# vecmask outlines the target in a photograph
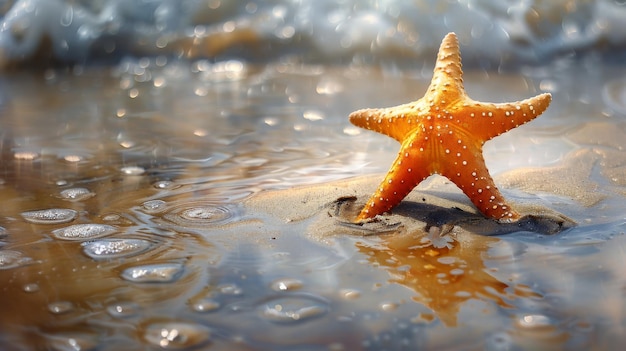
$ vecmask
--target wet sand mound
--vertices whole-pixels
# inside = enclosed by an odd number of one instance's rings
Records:
[[[292,189],[262,192],[246,201],[244,205],[250,212],[271,217],[289,223],[312,219],[306,230],[308,236],[322,241],[337,235],[351,235],[364,236],[395,233],[411,233],[423,236],[424,245],[431,244],[436,247],[447,246],[450,242],[472,240],[469,234],[496,235],[524,231],[546,234],[555,234],[576,225],[575,221],[543,204],[538,203],[539,199],[534,197],[532,202],[514,202],[514,206],[522,213],[523,218],[513,223],[503,223],[487,218],[480,214],[467,198],[452,183],[441,177],[433,177],[410,193],[390,214],[386,214],[366,222],[354,223],[354,219],[379,181],[381,176],[369,176],[313,186],[306,186]]]

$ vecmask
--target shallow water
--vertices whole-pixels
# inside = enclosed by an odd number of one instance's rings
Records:
[[[0,99],[1,119],[0,252],[0,343],[5,350],[56,349],[62,350],[181,349],[353,350],[358,349],[484,349],[608,349],[625,341],[624,273],[626,176],[624,172],[626,69],[601,65],[593,60],[522,69],[521,74],[468,70],[465,76],[467,92],[476,100],[499,101],[518,100],[546,90],[554,94],[554,104],[540,118],[485,145],[485,157],[505,195],[516,202],[539,203],[573,218],[579,226],[552,236],[521,232],[496,237],[471,235],[471,242],[434,246],[407,236],[336,236],[319,241],[306,234],[313,217],[284,219],[281,213],[304,211],[277,200],[278,214],[263,215],[244,205],[244,201],[269,191],[330,182],[385,172],[398,150],[395,141],[351,126],[346,115],[357,108],[395,105],[421,97],[430,80],[430,69],[397,71],[362,67],[273,64],[254,66],[238,61],[181,63],[157,58],[125,61],[116,68],[83,68],[4,74]],[[321,203],[335,201],[335,197],[315,199]],[[459,198],[458,192],[443,197]]]

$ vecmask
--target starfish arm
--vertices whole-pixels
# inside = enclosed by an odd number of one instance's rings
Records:
[[[432,174],[429,170],[428,164],[423,158],[424,152],[416,150],[412,148],[414,138],[408,138],[403,144],[397,157],[384,179],[380,184],[375,193],[370,198],[358,216],[356,220],[362,220],[374,217],[391,209],[401,202],[404,197],[418,184],[427,177]]]
[[[463,76],[461,59],[458,39],[455,33],[448,33],[444,38],[439,49],[431,83],[426,94],[426,99],[429,104],[437,100],[443,104],[447,102],[453,102],[460,99],[466,95],[463,83]]]
[[[472,135],[485,141],[528,122],[534,119],[546,110],[551,101],[551,94],[545,93],[528,99],[513,103],[488,103],[476,102],[471,100],[457,105],[449,111],[450,115],[459,121],[458,125],[465,129]]]
[[[489,173],[482,155],[482,149],[479,145],[478,147],[470,147],[466,155],[473,155],[470,157],[465,157],[460,167],[446,167],[441,170],[440,174],[446,177],[456,184],[470,199],[480,212],[487,217],[499,220],[506,220],[510,221],[519,219],[520,215],[508,204],[498,189]]]
[[[364,109],[353,112],[349,116],[350,122],[356,126],[383,134],[393,138],[401,143],[406,136],[418,123],[416,111],[419,111],[419,101],[401,105],[392,108],[372,109]]]

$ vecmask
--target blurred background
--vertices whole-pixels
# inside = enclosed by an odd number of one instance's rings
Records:
[[[412,1],[298,0],[250,1],[198,0],[4,0],[0,2],[2,21],[0,31],[0,64],[4,67],[31,65],[44,66],[55,64],[113,64],[125,57],[164,56],[169,58],[222,60],[236,58],[257,62],[261,61],[294,59],[310,63],[360,63],[409,64],[417,59],[426,58],[431,60],[441,38],[450,30],[457,33],[463,46],[463,63],[493,68],[521,63],[536,64],[554,60],[593,55],[617,62],[624,58],[626,39],[626,5],[620,0],[497,1],[493,0],[416,0]]]

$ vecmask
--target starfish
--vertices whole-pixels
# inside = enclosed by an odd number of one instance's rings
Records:
[[[411,103],[383,109],[364,109],[351,113],[349,119],[354,125],[392,137],[401,143],[401,149],[385,178],[355,220],[362,221],[391,210],[415,187],[430,175],[437,174],[447,177],[465,193],[482,214],[487,217],[506,222],[512,222],[520,218],[519,214],[506,202],[489,173],[482,154],[482,147],[485,142],[505,132],[532,120],[546,110],[551,101],[551,94],[545,93],[522,101],[506,103],[489,103],[472,100],[464,90],[458,39],[454,33],[449,33],[444,38],[439,50],[432,80],[424,97]]]

